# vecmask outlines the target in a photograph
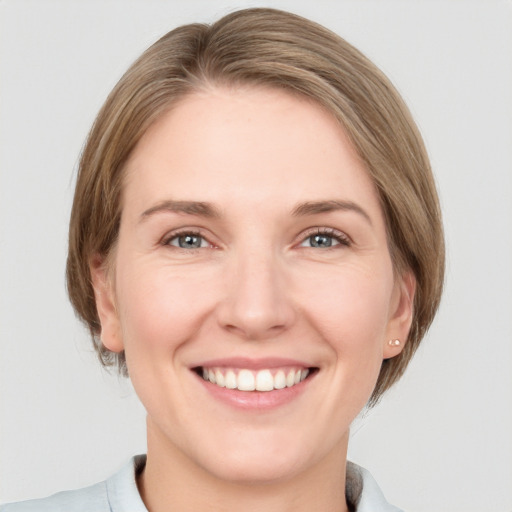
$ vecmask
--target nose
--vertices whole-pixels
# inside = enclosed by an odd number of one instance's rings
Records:
[[[223,328],[247,340],[263,340],[272,338],[289,328],[295,318],[295,311],[290,296],[290,290],[285,275],[283,264],[278,258],[260,251],[253,251],[248,255],[248,250],[230,263],[229,269],[225,277],[225,290],[224,298],[218,306],[218,320]]]

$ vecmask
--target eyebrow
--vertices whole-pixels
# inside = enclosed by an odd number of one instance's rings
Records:
[[[352,211],[359,214],[367,220],[370,225],[372,225],[371,219],[368,213],[361,207],[357,204],[350,201],[338,200],[328,200],[326,201],[314,201],[301,203],[295,207],[292,213],[295,216],[304,216],[336,211]]]
[[[209,218],[217,218],[221,217],[220,211],[213,205],[207,202],[165,200],[146,210],[141,215],[141,221],[155,214],[167,212],[189,214]],[[323,201],[310,201],[298,204],[292,211],[292,215],[301,217],[311,215],[336,211],[352,211],[358,213],[368,221],[371,226],[372,223],[371,218],[365,210],[357,204],[350,201],[336,200],[327,200]]]
[[[165,200],[146,210],[141,215],[141,221],[155,214],[166,212],[179,213],[210,218],[216,218],[220,217],[220,211],[211,204],[207,202],[187,201],[183,201]]]

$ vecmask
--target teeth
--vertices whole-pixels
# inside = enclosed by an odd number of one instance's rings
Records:
[[[295,372],[292,370],[287,374],[286,379],[286,385],[287,387],[291,387],[294,385],[295,381]]]
[[[215,380],[217,385],[221,387],[225,387],[225,380],[224,376],[221,372],[221,371],[217,369],[215,372]]]
[[[264,369],[256,372],[246,369],[242,369],[237,371],[230,369],[213,368],[207,369],[203,368],[202,373],[203,379],[219,386],[231,389],[237,389],[241,391],[268,391],[277,390],[296,385],[305,380],[309,373],[309,369],[291,369],[286,372],[283,370],[279,370],[273,375],[270,369]]]
[[[230,370],[226,373],[225,382],[225,387],[229,389],[236,389],[237,387],[237,378],[235,373],[231,370]]]
[[[241,370],[238,375],[238,389],[242,391],[251,391],[255,390],[255,379],[251,371],[247,370]]]
[[[274,388],[277,389],[282,389],[286,387],[286,378],[284,372],[280,369],[276,374],[274,378]]]
[[[272,391],[274,388],[274,378],[269,370],[262,370],[257,373],[256,378],[256,390],[261,391]]]

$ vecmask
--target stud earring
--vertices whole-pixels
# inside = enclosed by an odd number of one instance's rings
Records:
[[[389,340],[388,343],[389,346],[396,347],[400,346],[401,343],[399,339],[395,339],[393,340]]]

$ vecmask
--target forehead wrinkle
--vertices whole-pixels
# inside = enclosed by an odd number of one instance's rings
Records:
[[[372,225],[371,219],[368,213],[360,206],[352,201],[338,200],[326,200],[324,201],[310,201],[298,204],[292,211],[292,216],[304,216],[336,211],[340,210],[343,211],[352,211],[359,214],[367,220],[370,225]]]

